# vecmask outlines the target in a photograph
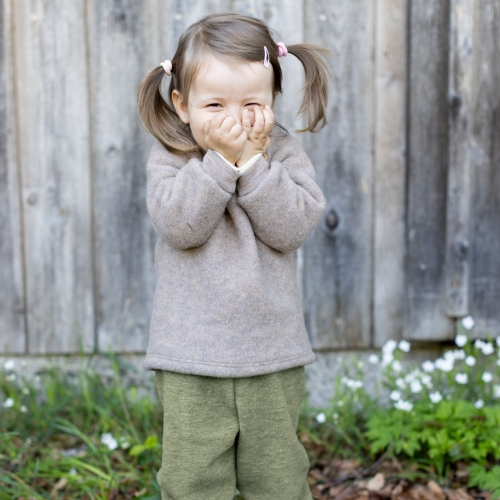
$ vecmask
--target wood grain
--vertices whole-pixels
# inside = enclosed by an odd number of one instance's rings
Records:
[[[17,98],[19,142],[18,166],[22,173],[22,196],[24,216],[24,244],[26,263],[26,295],[30,353],[52,353],[90,351],[94,348],[94,327],[91,216],[91,193],[89,159],[89,116],[87,86],[88,78],[85,47],[84,0],[71,2],[55,1],[50,2],[21,0],[12,3],[15,27]]]
[[[0,165],[0,352],[25,353],[27,348],[25,312],[25,299],[23,279],[22,218],[19,194],[19,176],[16,145],[17,133],[15,115],[15,69],[13,57],[11,1],[0,2]]]

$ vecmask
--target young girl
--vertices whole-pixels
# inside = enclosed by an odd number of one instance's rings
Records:
[[[246,500],[313,500],[307,479],[309,464],[307,453],[295,434],[305,387],[305,365],[315,361],[304,322],[302,306],[296,280],[297,251],[320,220],[325,208],[325,199],[315,180],[315,171],[299,142],[274,123],[273,102],[283,87],[279,58],[293,53],[305,68],[306,84],[301,110],[307,113],[309,131],[324,127],[328,90],[326,49],[308,44],[285,45],[274,41],[268,27],[258,19],[234,14],[214,14],[190,26],[181,37],[174,57],[148,73],[139,87],[138,101],[141,120],[158,142],[153,145],[147,164],[147,206],[158,238],[155,255],[157,280],[145,367],[155,371],[157,389],[164,410],[162,464],[157,476],[164,500],[232,500],[236,486]],[[159,90],[166,75],[170,77],[169,95],[165,101]]]

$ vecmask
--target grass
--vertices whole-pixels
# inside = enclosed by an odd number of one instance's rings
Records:
[[[155,479],[161,461],[162,411],[154,389],[146,383],[124,386],[122,381],[134,368],[113,355],[107,355],[112,364],[112,375],[104,376],[91,367],[92,358],[82,362],[81,369],[74,373],[55,368],[47,369],[32,380],[19,377],[14,371],[0,370],[0,391],[3,395],[3,405],[0,409],[0,500],[63,499],[107,500],[122,499],[160,500],[160,491]],[[313,415],[307,408],[307,399],[303,400],[298,432],[307,434],[309,442],[320,443],[320,438],[312,431]],[[108,444],[102,443],[105,434],[111,434]],[[236,493],[235,500],[243,498]]]

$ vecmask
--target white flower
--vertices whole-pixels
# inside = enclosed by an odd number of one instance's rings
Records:
[[[481,350],[484,356],[485,355],[489,355],[493,353],[494,352],[494,348],[492,344],[488,342],[487,342],[483,344]]]
[[[394,359],[393,354],[389,352],[385,352],[383,353],[382,366],[384,366],[384,367],[391,363]]]
[[[326,417],[324,412],[320,412],[316,417],[316,421],[320,423],[324,423],[326,421]]]
[[[464,359],[465,357],[465,351],[461,350],[449,350],[451,351],[446,351],[444,355],[444,358],[448,360],[454,361],[458,359]]]
[[[441,401],[443,399],[441,394],[437,391],[434,392],[429,394],[429,396],[431,400],[432,403],[437,403]]]
[[[30,392],[28,388],[27,387],[23,387],[22,392],[24,393],[22,394],[28,395]]]
[[[469,316],[462,318],[462,324],[464,328],[468,330],[472,329],[475,324],[475,323],[474,319],[470,316]]]
[[[453,368],[453,360],[449,359],[438,358],[435,363],[436,368],[437,368],[444,372],[448,372],[452,370]]]
[[[478,399],[474,405],[475,407],[479,409],[483,407],[484,405],[484,401],[481,399],[479,399],[479,401]]]
[[[7,374],[6,379],[8,381],[15,381],[16,379],[17,378],[15,373],[12,373],[8,375]]]
[[[411,411],[412,407],[413,409],[413,404],[410,402],[402,400],[398,400],[394,405],[395,408],[406,411]]]
[[[402,370],[402,365],[400,361],[399,360],[395,360],[392,365],[393,370],[396,372],[401,372]]]
[[[400,391],[395,390],[391,392],[390,397],[393,401],[397,401],[401,399],[401,395]]]
[[[12,360],[7,360],[4,364],[4,369],[7,370],[13,370],[15,366],[15,361],[11,359]]]
[[[379,361],[379,357],[375,354],[371,354],[368,358],[368,362],[372,364],[377,364]]]
[[[455,376],[455,381],[459,384],[466,384],[468,381],[468,375],[464,373],[457,373]]]
[[[467,336],[463,334],[457,334],[455,338],[455,342],[457,346],[462,347],[467,343]]]
[[[495,385],[494,388],[494,397],[496,398],[500,398],[500,385]]]
[[[5,408],[9,408],[13,406],[14,406],[14,400],[12,398],[8,398],[4,401],[3,405]]]
[[[401,340],[398,345],[398,347],[401,351],[406,352],[406,353],[410,351],[411,345],[408,341],[404,340]]]
[[[469,366],[471,367],[475,365],[476,363],[476,359],[472,356],[467,356],[465,359],[465,363]]]
[[[401,378],[397,378],[395,382],[398,388],[400,389],[404,389],[406,388],[406,384],[404,380]]]
[[[118,447],[118,443],[111,433],[103,433],[101,437],[101,442],[106,445],[109,449],[109,450],[113,450],[117,448]]]
[[[339,414],[336,412],[334,412],[332,416],[333,416],[333,420],[335,424],[337,424],[339,419]]]
[[[27,410],[26,406],[22,405],[20,408],[20,410],[21,412],[26,413],[27,411]]]
[[[75,468],[71,468],[69,472],[70,475],[77,475],[77,472]]]
[[[428,387],[432,386],[432,379],[430,375],[426,374],[424,374],[423,376],[422,374],[421,380],[424,385]]]
[[[130,447],[131,446],[129,442],[126,439],[122,438],[120,440],[120,445],[122,449],[126,449]]]
[[[391,353],[391,355],[396,348],[397,346],[398,345],[396,341],[392,339],[391,339],[387,341],[382,348],[383,353]]]
[[[411,392],[416,393],[420,393],[423,388],[419,380],[415,380],[411,382],[410,388]]]
[[[425,372],[433,372],[435,368],[435,364],[432,361],[428,360],[422,363],[422,367]]]
[[[363,386],[363,382],[360,380],[347,379],[345,382],[346,385],[350,388],[355,389],[360,388]]]
[[[488,383],[492,381],[493,377],[493,375],[489,372],[484,372],[482,376],[482,380],[486,383]]]

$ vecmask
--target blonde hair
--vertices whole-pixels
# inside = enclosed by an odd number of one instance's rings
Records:
[[[190,87],[200,68],[206,55],[210,53],[223,60],[228,61],[254,62],[263,60],[264,46],[268,49],[274,78],[273,85],[273,98],[282,92],[282,73],[278,58],[278,48],[271,34],[271,30],[264,22],[252,17],[230,13],[208,15],[189,27],[181,36],[173,58],[168,99],[164,99],[161,93],[161,83],[166,74],[164,68],[160,65],[146,74],[138,88],[138,106],[140,118],[144,126],[164,147],[173,152],[201,151],[188,125],[182,122],[173,105],[171,97],[173,89],[178,90],[186,104]],[[302,63],[305,73],[304,97],[298,114],[306,112],[308,126],[297,132],[317,132],[327,124],[326,109],[328,98],[328,77],[330,73],[326,59],[330,54],[329,50],[320,46],[305,43],[287,46],[288,53],[293,54]]]

